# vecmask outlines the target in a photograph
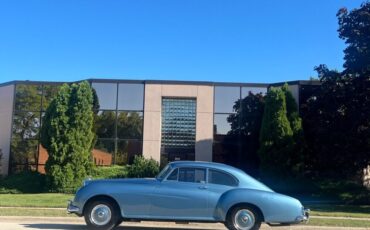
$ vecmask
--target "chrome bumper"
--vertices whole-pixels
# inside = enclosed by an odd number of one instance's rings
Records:
[[[307,209],[303,208],[302,211],[302,216],[297,217],[296,221],[300,223],[302,222],[307,223],[308,223],[310,216],[310,209]]]
[[[68,213],[73,213],[78,214],[80,210],[80,208],[76,206],[74,206],[72,201],[68,201],[67,210]]]

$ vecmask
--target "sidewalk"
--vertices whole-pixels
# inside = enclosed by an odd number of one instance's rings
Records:
[[[351,217],[347,217],[329,216],[317,216],[311,215],[310,218],[323,219],[335,219],[352,220],[357,220],[366,221],[370,221],[370,218]],[[67,209],[63,208],[56,208],[32,207],[0,207],[0,211],[2,209],[19,209],[36,210],[57,210],[64,211]],[[71,218],[75,218],[78,216],[71,215],[70,219]]]
[[[7,217],[0,217],[0,223],[1,229],[11,230],[42,229],[60,230],[65,229],[65,230],[76,229],[87,229],[83,218],[69,217]],[[145,221],[143,222],[125,222],[115,229],[120,230],[190,230],[226,230],[223,224],[218,223],[214,224],[202,223],[177,224],[173,222],[157,222]],[[260,230],[336,230],[370,230],[370,228],[360,228],[338,227],[327,227],[303,225],[298,225],[278,227],[273,227],[263,224]]]

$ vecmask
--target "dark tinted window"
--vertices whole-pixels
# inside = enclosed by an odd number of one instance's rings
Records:
[[[133,160],[136,155],[142,155],[142,141],[136,140],[118,140],[117,143],[117,153],[115,161],[116,164],[122,165],[126,164],[130,164],[134,161]]]
[[[228,116],[229,118],[230,114],[215,114],[214,117],[214,134],[217,135],[224,135],[228,134],[228,133],[231,129],[231,124],[232,123],[228,122]]]
[[[116,117],[116,112],[114,111],[99,111],[95,119],[95,128],[98,138],[113,138],[117,135],[115,135]]]
[[[215,113],[230,113],[234,112],[233,107],[235,103],[239,98],[240,100],[240,87],[236,87],[232,86],[233,87],[227,86],[216,86],[215,89]]]
[[[55,97],[56,97],[61,86],[59,85],[44,85],[43,88],[43,95],[42,104],[43,110],[46,110],[48,107],[50,103],[53,99]]]
[[[98,98],[98,102],[100,106],[100,109],[114,110],[116,109],[117,97],[117,84],[115,83],[92,83],[92,86],[95,90]]]
[[[144,90],[144,84],[119,84],[118,106],[119,111],[120,110],[143,110]]]
[[[112,140],[98,139],[95,144],[95,146],[92,152],[93,158],[95,165],[100,165],[107,166],[112,165],[113,161],[113,157],[115,148],[115,144],[114,140]]]
[[[230,175],[226,173],[215,170],[209,170],[208,183],[215,184],[230,186],[237,186],[238,183],[235,178]]]
[[[18,137],[16,138],[25,139],[38,138],[39,129],[40,125],[40,112],[15,112],[13,119],[13,138]]]
[[[168,176],[167,180],[171,180],[176,181],[178,180],[178,169],[176,169],[171,173],[172,174]]]
[[[41,101],[42,89],[42,85],[38,85],[18,84],[20,85],[16,85],[15,106],[15,110],[30,111],[40,111],[41,109]]]
[[[118,112],[117,123],[117,134],[118,138],[123,139],[142,139],[143,121],[143,113],[141,112]]]
[[[205,169],[187,168],[181,168],[179,171],[179,181],[186,182],[193,182],[198,183],[205,182]]]
[[[12,139],[11,144],[11,164],[14,165],[27,165],[34,164],[38,163],[36,161],[38,153],[38,141],[36,140],[23,140],[16,138],[17,139]]]
[[[249,95],[249,93],[256,94],[263,93],[261,94],[266,94],[267,92],[267,88],[265,87],[242,87],[242,98],[244,98]]]

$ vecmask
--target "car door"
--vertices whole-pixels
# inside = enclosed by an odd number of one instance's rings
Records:
[[[208,219],[207,215],[207,199],[206,172],[206,168],[177,168],[172,171],[170,175],[161,182],[155,189],[152,195],[150,213],[151,217],[161,219],[188,220],[201,220]]]
[[[208,169],[208,189],[207,187],[208,195],[208,202],[207,215],[214,217],[216,208],[221,195],[228,191],[237,187],[239,182],[238,181],[234,176],[221,170],[212,169]]]

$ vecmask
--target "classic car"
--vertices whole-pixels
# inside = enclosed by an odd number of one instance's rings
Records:
[[[222,222],[228,229],[237,230],[254,230],[259,229],[262,222],[272,225],[284,225],[295,224],[308,221],[309,217],[309,210],[304,208],[298,199],[277,193],[239,169],[223,164],[207,162],[181,161],[175,161],[167,165],[155,178],[133,179],[86,180],[83,186],[77,191],[73,201],[69,202],[67,209],[69,213],[73,213],[84,217],[89,229],[113,229],[123,221],[136,221],[147,220],[185,222]]]

